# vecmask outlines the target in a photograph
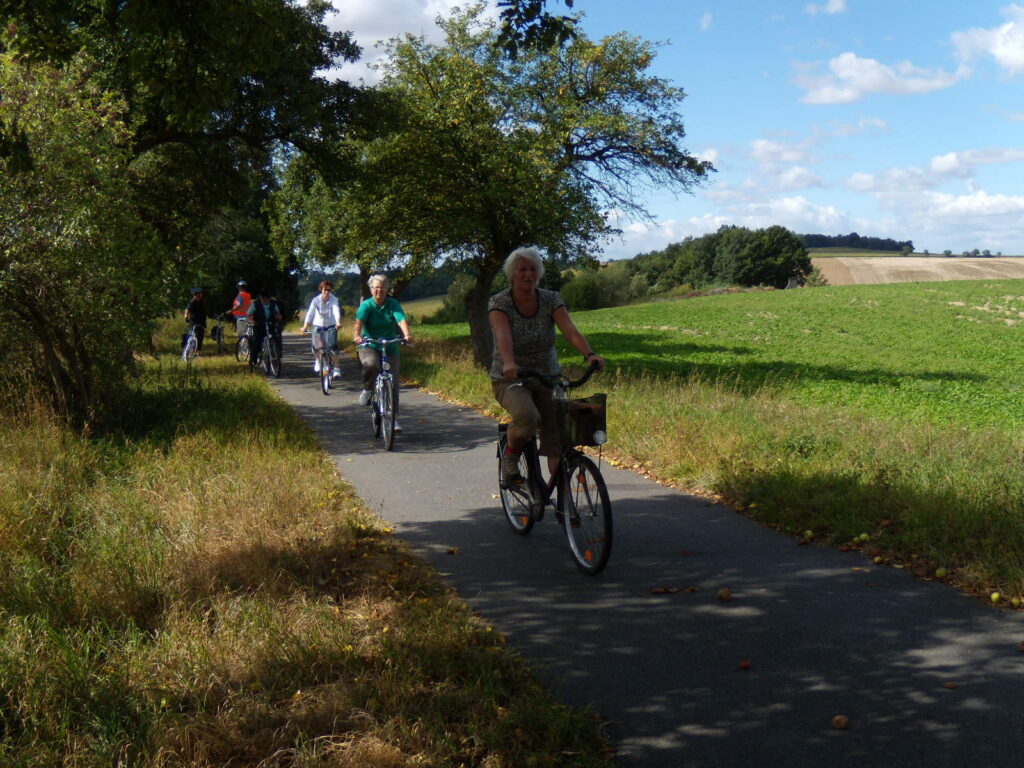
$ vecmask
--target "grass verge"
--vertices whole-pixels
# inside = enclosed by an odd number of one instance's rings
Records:
[[[588,712],[568,710],[537,683],[525,663],[362,506],[291,409],[231,357],[202,357],[188,370],[174,358],[145,362],[138,392],[124,403],[118,430],[90,441],[69,433],[39,404],[0,414],[0,759],[4,766],[487,766],[607,766],[610,760],[600,722]]]
[[[688,491],[712,496],[756,518],[805,540],[826,541],[843,548],[859,548],[878,562],[912,569],[918,576],[930,578],[940,566],[949,572],[949,580],[965,590],[983,594],[998,590],[1006,599],[1024,596],[1024,446],[1015,433],[993,427],[975,428],[878,418],[855,408],[807,404],[793,390],[799,385],[790,379],[765,380],[754,386],[723,371],[711,379],[694,370],[686,374],[617,371],[596,378],[590,388],[609,392],[609,444],[604,447],[604,458]],[[499,416],[485,373],[473,366],[464,331],[447,326],[420,328],[417,348],[403,360],[403,375],[454,400]],[[586,331],[586,313],[575,319]],[[578,365],[578,356],[565,362]]]

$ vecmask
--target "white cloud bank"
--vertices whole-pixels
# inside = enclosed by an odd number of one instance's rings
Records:
[[[1008,20],[1005,24],[991,29],[977,28],[951,34],[951,39],[960,59],[965,62],[970,62],[979,57],[990,57],[996,61],[999,66],[1012,76],[1024,73],[1024,7],[1013,4],[1000,10]]]
[[[963,68],[951,73],[940,69],[930,70],[919,68],[908,62],[902,62],[889,66],[874,59],[862,58],[851,52],[845,52],[829,61],[829,74],[815,75],[808,68],[799,74],[796,81],[806,92],[801,101],[814,105],[846,104],[855,102],[871,94],[905,95],[926,93],[950,87],[966,76],[967,71]]]
[[[384,55],[376,44],[407,33],[424,36],[433,41],[441,41],[442,34],[436,23],[437,16],[447,16],[454,8],[467,5],[466,0],[347,0],[338,4],[341,8],[327,18],[330,29],[350,31],[363,51],[361,60],[353,64],[347,64],[333,71],[332,75],[351,81],[364,80],[369,83],[375,82],[378,78],[369,65],[379,63]]]

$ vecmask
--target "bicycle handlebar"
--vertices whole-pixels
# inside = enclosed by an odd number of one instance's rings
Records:
[[[409,342],[403,337],[398,337],[393,339],[366,339],[357,345],[357,348],[366,347],[376,345],[383,346],[388,344],[397,343],[404,345],[409,345]]]
[[[531,379],[536,380],[551,387],[560,385],[568,389],[572,389],[580,387],[588,381],[598,369],[598,362],[591,362],[587,370],[579,379],[571,380],[561,374],[551,377],[529,369],[519,369],[518,374],[519,379],[525,381]]]

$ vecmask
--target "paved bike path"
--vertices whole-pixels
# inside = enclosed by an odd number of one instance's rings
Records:
[[[792,538],[756,524],[726,508],[658,485],[635,474],[603,465],[614,511],[615,541],[607,571],[594,579],[581,575],[571,562],[562,532],[549,514],[526,538],[514,535],[505,522],[496,494],[495,421],[422,392],[402,388],[400,420],[404,429],[389,454],[370,436],[368,410],[356,404],[358,363],[346,359],[338,389],[324,397],[312,368],[307,339],[286,338],[284,372],[276,388],[318,434],[322,445],[365,502],[429,560],[469,604],[508,637],[570,705],[590,705],[608,721],[621,766],[641,768],[717,768],[839,766],[1020,766],[1024,753],[1024,614],[995,610],[944,585],[917,580],[902,570],[875,566],[863,555],[815,546],[796,546]],[[832,717],[848,716],[848,730],[833,729]],[[735,599],[725,604],[716,597],[727,586]],[[653,595],[659,587],[679,591]]]

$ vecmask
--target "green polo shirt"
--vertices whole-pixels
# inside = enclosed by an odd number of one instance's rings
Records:
[[[402,335],[398,323],[406,319],[399,301],[388,296],[380,307],[376,303],[372,296],[361,303],[356,312],[356,317],[363,322],[362,337],[376,339],[383,338],[394,338]],[[398,354],[398,344],[388,345],[387,354],[393,356]]]

